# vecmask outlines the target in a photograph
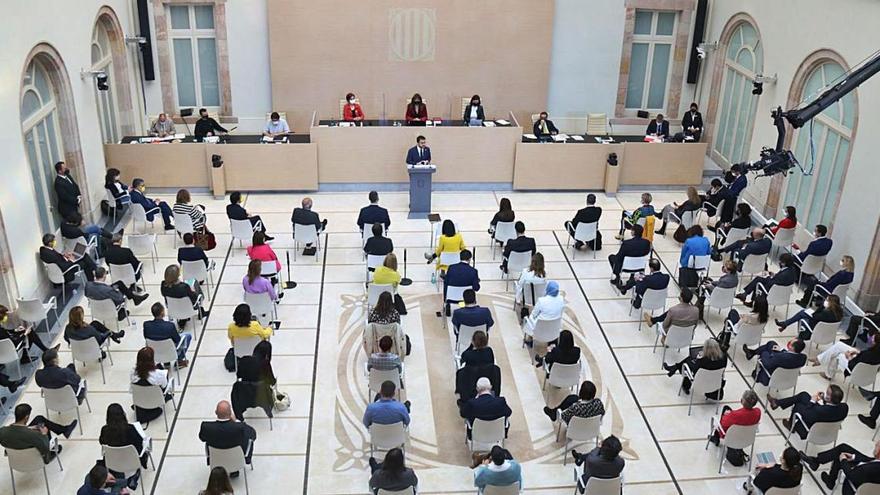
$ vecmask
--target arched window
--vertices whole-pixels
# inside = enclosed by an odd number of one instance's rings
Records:
[[[21,118],[22,130],[35,190],[36,207],[42,232],[54,232],[60,223],[56,205],[56,198],[53,191],[54,171],[54,163],[63,160],[63,148],[59,122],[58,99],[59,91],[55,88],[49,73],[51,67],[46,64],[52,62],[37,54],[29,63],[23,76],[21,99]]]
[[[751,94],[753,77],[763,69],[763,54],[760,39],[754,26],[747,22],[742,22],[736,27],[729,40],[725,56],[721,104],[717,119],[718,128],[714,143],[714,152],[729,164],[740,162],[746,158],[753,127],[757,97]]]
[[[803,167],[807,169],[814,164],[811,177],[796,171],[786,182],[784,204],[796,206],[801,223],[809,229],[816,224],[829,225],[833,219],[842,186],[842,179],[848,163],[849,152],[854,133],[856,106],[855,93],[850,93],[797,131],[793,152]],[[821,93],[823,89],[835,83],[844,75],[845,71],[837,62],[826,60],[818,65],[807,75],[802,92],[802,99],[807,100]]]
[[[102,136],[105,143],[118,143],[120,134],[114,88],[116,84],[121,84],[121,81],[115,81],[114,75],[113,55],[110,42],[110,36],[105,22],[99,19],[94,28],[91,46],[91,69],[103,71],[107,74],[109,90],[98,90],[96,83],[94,87]]]

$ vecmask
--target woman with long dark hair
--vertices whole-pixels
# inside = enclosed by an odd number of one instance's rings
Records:
[[[554,363],[567,364],[574,364],[579,361],[581,354],[580,348],[575,345],[572,332],[568,330],[561,330],[556,344],[551,344],[548,348],[547,354],[542,358],[536,355],[537,367],[540,367],[546,361],[548,372],[551,370]]]
[[[128,198],[128,186],[120,181],[119,178],[121,174],[120,170],[113,168],[108,168],[105,175],[105,187],[111,194],[116,201],[115,207],[120,207],[126,204],[130,204],[130,197],[127,201],[123,198]]]
[[[425,126],[428,119],[428,112],[421,96],[419,93],[415,93],[410,100],[410,102],[407,106],[406,110],[405,119],[407,125],[414,126]]]
[[[180,279],[181,273],[180,266],[173,264],[166,267],[160,289],[161,294],[166,298],[166,306],[169,298],[188,298],[194,305],[198,300],[201,291],[199,282],[195,279],[192,286]],[[210,314],[199,305],[199,309],[201,319],[207,318]],[[178,325],[182,329],[188,320],[178,320]]]
[[[452,220],[447,219],[443,221],[441,229],[441,234],[438,239],[438,243],[434,253],[425,253],[429,263],[435,259],[438,259],[436,268],[444,273],[449,266],[440,263],[439,258],[442,253],[459,253],[467,248],[462,239],[461,233],[457,232],[455,224]]]
[[[121,405],[117,403],[112,403],[107,407],[106,414],[106,422],[100,431],[99,442],[101,445],[114,447],[134,446],[137,452],[144,452],[140,457],[142,467],[146,469],[149,456],[149,451],[144,451],[143,447],[144,437],[141,430],[128,421],[125,411]]]
[[[494,235],[495,229],[498,222],[513,222],[515,219],[515,213],[512,208],[511,201],[505,197],[500,199],[499,204],[499,211],[495,214],[490,222],[489,233]],[[504,242],[497,241],[500,245]]]
[[[578,453],[575,449],[571,451],[576,464],[584,466],[582,481],[585,487],[590,476],[603,479],[610,479],[619,477],[625,466],[625,461],[619,454],[623,450],[622,445],[618,438],[614,435],[610,435],[603,440],[600,446],[585,454]]]
[[[774,221],[764,225],[765,230],[767,230],[771,238],[776,236],[780,229],[794,229],[797,225],[797,214],[795,206],[787,206],[784,208],[785,214],[784,218],[777,223]]]
[[[492,349],[488,344],[488,337],[486,332],[479,330],[473,333],[471,344],[466,350],[462,352],[460,360],[463,367],[471,366],[481,366],[494,364],[494,353]]]
[[[803,473],[803,467],[801,463],[801,456],[796,448],[789,446],[783,452],[780,463],[772,464],[764,464],[756,466],[757,473],[751,484],[754,488],[760,489],[761,493],[765,493],[772,488],[792,488],[800,485]],[[750,495],[754,491],[745,483],[744,487]]]
[[[284,295],[276,292],[272,282],[261,275],[263,261],[254,259],[249,262],[247,272],[242,281],[242,285],[245,292],[251,294],[255,294],[268,293],[270,297],[274,302]]]
[[[385,292],[381,293],[374,308],[370,312],[368,319],[368,323],[388,324],[399,323],[401,321],[399,313],[395,307],[393,297],[390,292]]]
[[[211,471],[206,489],[199,492],[199,495],[231,495],[235,492],[232,487],[230,478],[224,467],[214,467]]]
[[[383,462],[379,463],[372,457],[368,458],[372,473],[369,483],[370,489],[376,495],[380,489],[390,491],[401,491],[409,488],[416,489],[418,485],[418,479],[413,470],[405,466],[405,460],[403,451],[398,448],[394,448],[388,451]]]
[[[125,334],[124,330],[114,334],[105,326],[99,321],[94,320],[90,323],[85,323],[85,318],[84,309],[80,306],[74,306],[69,313],[69,319],[64,331],[64,338],[68,343],[72,340],[81,341],[93,338],[101,345],[109,338],[115,342],[120,344],[121,339]]]
[[[131,383],[140,386],[151,385],[159,386],[165,394],[165,398],[166,402],[171,399],[168,375],[168,371],[161,368],[156,364],[154,350],[150,347],[143,347],[138,351],[136,359],[136,364],[131,376]],[[135,413],[137,421],[143,424],[148,423],[154,419],[158,418],[163,412],[162,408],[145,409],[135,406]]]
[[[587,418],[597,416],[603,416],[605,412],[601,399],[597,398],[597,388],[594,383],[589,380],[585,380],[581,385],[577,395],[572,394],[567,396],[556,408],[544,407],[543,411],[551,420],[555,422],[559,416],[561,410],[561,418],[567,425],[573,417]]]

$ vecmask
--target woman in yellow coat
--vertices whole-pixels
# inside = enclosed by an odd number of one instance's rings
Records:
[[[263,340],[268,340],[273,333],[272,327],[263,327],[260,322],[252,318],[250,306],[246,304],[239,304],[234,311],[233,316],[233,322],[228,325],[228,337],[231,344],[234,344],[234,339],[241,338],[259,337]]]
[[[465,247],[461,234],[456,232],[455,225],[452,220],[443,220],[441,232],[435,252],[431,255],[426,254],[429,263],[437,258],[437,269],[443,272],[449,267],[440,263],[439,259],[440,253],[447,253],[451,252],[458,253],[467,248]]]

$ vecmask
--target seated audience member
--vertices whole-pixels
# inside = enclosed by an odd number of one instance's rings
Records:
[[[766,237],[764,229],[760,228],[754,228],[750,236],[745,239],[734,242],[719,249],[719,253],[731,252],[733,259],[737,260],[741,268],[747,257],[752,255],[759,256],[769,254],[772,248],[772,240]]]
[[[495,364],[493,349],[488,344],[488,336],[486,332],[480,331],[476,331],[473,335],[470,346],[466,350],[461,353],[460,361],[462,366],[472,366],[476,367]]]
[[[406,108],[405,119],[407,125],[414,126],[425,126],[426,121],[429,119],[426,106],[423,102],[421,95],[415,92]]]
[[[438,260],[436,264],[436,269],[445,272],[448,267],[440,262],[439,258],[442,253],[460,253],[467,249],[460,233],[456,231],[455,223],[451,220],[447,219],[442,222],[441,234],[438,239],[438,243],[434,252],[425,254],[429,264],[435,259]]]
[[[402,363],[400,357],[391,351],[394,344],[394,339],[390,336],[386,335],[379,339],[379,352],[372,353],[369,357],[367,363],[367,370],[375,369],[384,371],[396,369],[398,372],[402,372]]]
[[[187,189],[180,189],[177,193],[175,203],[172,208],[173,213],[180,215],[184,215],[189,216],[192,222],[194,230],[198,232],[207,231],[206,224],[207,219],[203,205],[195,205],[191,204],[191,195]]]
[[[168,203],[162,200],[150,198],[146,196],[146,187],[144,179],[136,178],[132,182],[132,186],[130,190],[130,195],[132,203],[139,204],[143,207],[148,221],[152,222],[157,212],[161,214],[164,224],[164,231],[174,230],[173,221],[173,213],[171,208]]]
[[[187,367],[189,363],[186,358],[186,354],[191,343],[192,339],[192,333],[179,333],[174,323],[165,319],[166,314],[164,306],[160,302],[156,302],[151,307],[151,313],[154,319],[144,321],[143,326],[143,336],[145,340],[155,341],[170,340],[173,342],[177,351],[177,367],[182,368]]]
[[[696,102],[692,102],[690,106],[690,110],[686,112],[682,119],[682,128],[685,137],[692,137],[695,142],[699,142],[703,128],[703,122],[701,113],[698,110],[698,106]]]
[[[784,428],[791,431],[793,427],[801,439],[805,439],[810,428],[817,422],[836,422],[844,420],[848,413],[848,405],[843,402],[844,392],[839,386],[832,384],[824,391],[818,392],[812,396],[807,392],[803,391],[791,397],[781,398],[768,397],[769,406],[773,409],[781,408],[785,409],[792,408],[791,417],[782,420]],[[798,421],[796,425],[793,423],[795,415],[799,415],[802,421]]]
[[[401,277],[398,271],[397,259],[395,254],[390,253],[386,255],[382,265],[376,267],[373,277],[373,283],[379,285],[392,285],[395,289],[400,282]]]
[[[746,203],[739,203],[736,207],[736,216],[730,221],[720,221],[714,226],[709,225],[709,229],[716,231],[716,236],[714,245],[717,249],[723,239],[724,243],[724,248],[728,247],[726,243],[730,230],[735,228],[748,231],[751,227],[751,207]],[[725,209],[727,208],[725,204]]]
[[[554,363],[567,364],[575,364],[579,362],[581,355],[581,349],[574,344],[574,337],[570,330],[561,330],[556,344],[549,344],[547,354],[543,357],[536,355],[535,360],[537,363],[536,367],[540,367],[546,363],[548,372],[552,369]]]
[[[620,247],[617,253],[609,255],[608,259],[613,273],[613,278],[609,281],[614,285],[621,285],[620,274],[623,268],[624,258],[629,257],[639,258],[649,255],[651,251],[651,242],[642,237],[643,233],[643,228],[639,225],[633,225],[631,229],[632,237],[622,242]]]
[[[69,424],[65,426],[55,423],[39,415],[30,420],[32,409],[28,403],[19,403],[14,410],[14,422],[0,429],[0,445],[7,449],[23,450],[35,447],[43,457],[44,463],[49,464],[61,450],[61,446],[57,445],[53,450],[51,446],[52,434],[57,436],[62,435],[66,438],[70,437],[78,422],[74,420]]]
[[[833,245],[833,240],[827,237],[827,226],[818,223],[813,230],[814,239],[810,242],[805,250],[797,252],[796,256],[798,265],[800,265],[806,260],[807,256],[825,257],[830,252]]]
[[[515,461],[509,451],[498,445],[492,447],[489,453],[478,467],[474,470],[474,485],[482,491],[487,486],[508,486],[517,483],[522,487],[522,476],[520,464]]]
[[[837,370],[843,371],[845,376],[849,376],[858,364],[875,365],[880,364],[880,332],[871,327],[868,331],[868,339],[869,347],[861,350],[841,342],[836,342],[809,361],[815,366],[823,366],[824,371],[819,374],[825,379],[832,380]]]
[[[115,207],[119,208],[131,203],[131,200],[128,191],[128,186],[120,181],[119,178],[121,174],[120,170],[113,168],[108,168],[105,175],[105,189],[109,191],[116,201]]]
[[[346,103],[343,108],[343,120],[347,122],[354,122],[362,125],[365,118],[364,113],[361,106],[358,102],[356,95],[353,93],[348,93],[346,96]]]
[[[638,224],[639,219],[656,216],[656,212],[654,208],[651,204],[653,198],[650,193],[643,193],[640,198],[641,206],[632,212],[625,210],[622,211],[619,231],[615,238],[618,240],[623,240],[623,234],[625,230],[630,229]]]
[[[175,135],[175,126],[173,121],[167,117],[166,113],[159,113],[157,120],[153,122],[150,128],[150,136],[162,137],[173,136]]]
[[[206,108],[199,108],[199,118],[194,126],[193,135],[197,142],[202,142],[206,136],[207,137],[228,133],[229,131],[221,126],[212,116],[211,118]]]
[[[557,407],[552,408],[544,406],[543,412],[554,422],[558,419],[560,411],[562,421],[568,424],[573,417],[588,418],[598,416],[603,416],[605,412],[602,400],[596,397],[597,389],[594,383],[589,380],[584,380],[581,385],[577,395],[571,394],[566,397],[562,401]]]
[[[565,308],[565,301],[563,296],[559,292],[559,286],[557,282],[553,281],[549,281],[546,285],[545,290],[545,294],[539,298],[528,317],[524,318],[522,327],[527,345],[532,346],[532,342],[535,328],[539,320],[556,320],[562,318]]]
[[[292,133],[287,121],[281,117],[278,112],[273,111],[270,115],[270,118],[267,122],[264,130],[263,135],[269,137],[284,136]]]
[[[811,470],[816,471],[823,464],[832,463],[828,473],[821,473],[821,478],[826,487],[833,493],[841,470],[844,475],[842,494],[847,495],[854,495],[860,486],[864,484],[880,484],[880,462],[876,462],[880,457],[880,442],[875,442],[871,457],[842,442],[831,449],[819,453],[814,458],[801,451],[800,456],[802,460]]]
[[[504,247],[501,266],[501,271],[507,273],[507,266],[508,260],[512,252],[522,253],[529,252],[534,255],[536,251],[535,239],[525,235],[525,224],[518,220],[515,224],[516,237],[507,241]]]
[[[480,289],[480,279],[478,270],[471,265],[472,254],[469,250],[465,249],[460,252],[460,259],[459,263],[448,266],[444,279],[444,299],[448,287],[469,287],[477,293]]]
[[[815,294],[815,298],[822,301],[826,295],[832,294],[839,286],[853,283],[855,264],[853,257],[845,254],[841,259],[840,264],[841,268],[824,282],[819,282],[817,278],[813,277],[804,277],[803,282],[804,286],[804,293],[801,299],[795,302],[802,307],[807,307],[814,298],[814,293],[818,288],[818,293]],[[858,319],[859,323],[862,320]]]
[[[690,347],[688,357],[677,363],[672,365],[662,364],[663,369],[667,371],[667,376],[671,377],[676,373],[684,374],[683,368],[686,366],[695,377],[700,368],[708,371],[712,371],[725,368],[727,364],[727,357],[721,349],[718,341],[714,338],[710,338],[705,340],[702,347]],[[682,380],[682,389],[686,394],[690,394],[691,380],[685,375]],[[720,390],[707,393],[706,395],[719,399],[724,393]]]
[[[207,487],[204,490],[200,491],[198,495],[233,495],[233,489],[229,475],[225,468],[218,466],[211,469],[209,476]]]
[[[557,135],[559,132],[553,122],[548,118],[548,114],[545,110],[539,114],[539,118],[533,123],[533,134],[539,139],[548,139],[552,136]]]
[[[302,201],[300,207],[294,209],[291,218],[292,223],[300,225],[313,225],[318,236],[322,234],[326,228],[327,224],[327,219],[321,220],[318,213],[312,211],[313,203],[312,198],[306,197]],[[307,243],[303,254],[312,255],[316,254],[316,248],[312,246],[312,243]]]
[[[357,221],[358,228],[363,232],[365,225],[371,225],[380,224],[386,230],[390,228],[391,222],[389,214],[387,209],[379,205],[379,196],[377,191],[370,191],[368,197],[370,204],[360,209]],[[375,236],[375,229],[373,231]]]
[[[452,312],[452,322],[455,335],[458,336],[460,326],[465,325],[471,327],[477,327],[482,325],[486,325],[487,336],[494,323],[490,308],[478,306],[476,299],[476,293],[473,289],[464,290],[463,297],[464,306],[459,308]]]
[[[112,403],[107,406],[105,424],[101,429],[99,437],[99,442],[101,446],[120,447],[133,446],[138,453],[144,452],[140,457],[141,467],[146,469],[149,456],[149,448],[144,450],[144,437],[141,430],[129,422],[125,411],[121,405],[117,403]]]
[[[0,341],[9,339],[16,348],[23,347],[24,353],[21,359],[22,364],[32,362],[29,353],[30,349],[34,346],[44,352],[48,350],[47,346],[43,343],[38,334],[34,325],[14,324],[10,322],[9,309],[0,303]]]
[[[638,274],[634,277],[629,279],[626,284],[618,284],[617,286],[623,296],[632,288],[635,287],[635,296],[633,300],[633,307],[637,309],[641,308],[642,298],[648,289],[659,290],[667,289],[671,277],[667,274],[661,272],[661,264],[659,258],[654,258],[649,261],[648,265],[650,273],[647,275]]]
[[[748,180],[744,170],[740,164],[733,164],[729,170],[730,174],[724,178],[729,181],[729,189],[735,201],[737,200],[742,192],[748,186]]]
[[[179,266],[173,264],[166,267],[162,283],[160,289],[162,295],[166,300],[166,305],[169,298],[173,298],[177,299],[186,298],[193,304],[198,303],[201,290],[198,281],[192,279],[192,286],[188,283],[180,280],[181,271]],[[209,316],[209,312],[200,305],[198,308],[201,320]],[[187,320],[178,320],[178,325],[183,328]]]
[[[267,230],[265,223],[259,215],[250,215],[247,211],[241,204],[242,200],[242,196],[241,192],[236,191],[231,193],[229,199],[230,203],[226,207],[227,217],[231,220],[236,220],[240,221],[247,220],[250,222],[253,229],[263,233],[266,241],[271,241],[275,238],[265,234]]]
[[[664,206],[659,215],[662,220],[661,227],[656,230],[656,234],[665,235],[667,225],[673,213],[680,220],[686,212],[696,212],[702,207],[702,200],[698,193],[697,189],[691,185],[687,189],[687,198],[683,204],[674,203]]]
[[[669,128],[669,122],[664,120],[664,116],[658,113],[655,119],[650,122],[646,130],[646,135],[658,137],[665,139],[669,138],[670,133]]]
[[[135,281],[140,280],[142,275],[138,270],[142,264],[139,259],[135,256],[131,249],[122,246],[123,236],[119,233],[112,235],[111,242],[106,251],[104,258],[106,263],[110,265],[130,265],[135,274]]]
[[[601,479],[612,479],[620,476],[625,466],[625,460],[619,455],[623,448],[618,438],[612,434],[603,439],[600,446],[585,454],[578,453],[574,448],[571,453],[576,465],[584,467],[582,479],[582,483],[585,487],[590,476]],[[579,492],[584,494],[584,489]]]
[[[544,256],[539,252],[535,252],[532,257],[529,268],[522,271],[519,278],[515,283],[515,298],[518,303],[524,301],[523,292],[527,284],[546,284],[546,276]],[[536,301],[538,295],[533,293],[531,300]]]
[[[252,260],[258,260],[264,263],[269,263],[274,264],[276,276],[281,270],[281,264],[276,254],[270,245],[266,244],[266,241],[269,240],[264,233],[259,231],[253,233],[252,240],[252,245],[247,247],[247,251],[248,257]]]
[[[736,206],[733,199],[730,195],[729,189],[723,183],[720,179],[716,178],[710,182],[710,187],[703,196],[703,206],[706,210],[708,217],[719,217],[719,224],[732,219],[732,214],[735,207]],[[721,205],[721,201],[725,201],[722,210],[717,209]],[[709,225],[709,230],[714,230],[714,226]]]
[[[136,305],[140,305],[144,301],[149,298],[149,294],[137,294],[120,281],[116,281],[111,285],[107,283],[107,270],[100,266],[95,269],[95,280],[86,283],[84,294],[88,299],[98,301],[110,299],[117,306],[124,303],[127,298],[132,300]],[[128,311],[124,308],[118,309],[118,320],[121,321],[127,317]]]
[[[716,288],[727,289],[733,289],[737,287],[739,283],[737,273],[737,266],[734,261],[727,259],[722,264],[722,276],[716,280],[706,277],[701,283],[698,288],[698,296],[696,304],[700,311],[700,320],[705,321],[703,316],[705,301],[712,293]]]
[[[490,223],[490,226],[488,231],[493,237],[498,223],[501,222],[509,223],[515,221],[515,214],[510,201],[508,198],[505,197],[500,199],[499,204],[499,211],[495,213]],[[503,241],[497,240],[496,241],[499,245],[503,245]]]
[[[242,421],[237,421],[233,414],[231,404],[225,400],[221,400],[217,405],[215,411],[217,421],[205,421],[200,424],[199,439],[209,447],[220,449],[229,449],[235,447],[240,447],[245,455],[246,464],[250,464],[253,448],[249,448],[252,442],[256,442],[257,434],[253,427]],[[239,476],[239,472],[233,472],[229,475],[234,478]]]
[[[740,401],[741,407],[737,409],[733,409],[727,405],[723,406],[720,418],[719,423],[709,436],[709,441],[718,447],[721,438],[724,438],[726,433],[730,427],[735,425],[742,426],[751,426],[759,423],[761,416],[761,409],[756,407],[758,403],[758,396],[752,389],[746,389],[743,393]]]
[[[781,347],[774,341],[769,341],[754,350],[750,350],[743,344],[743,348],[746,358],[750,361],[755,355],[759,358],[762,368],[756,367],[751,376],[755,378],[756,382],[768,386],[772,374],[777,368],[788,369],[796,369],[804,366],[807,359],[807,355],[803,353],[806,346],[803,340],[799,339],[793,339],[787,343],[785,347]]]
[[[164,393],[166,402],[172,400],[173,386],[173,380],[169,378],[169,374],[168,370],[160,368],[155,361],[155,355],[154,350],[150,347],[143,347],[137,353],[135,366],[131,373],[130,380],[133,385],[139,385],[143,386],[152,385],[160,387]],[[145,424],[161,416],[163,413],[162,407],[147,409],[135,406],[135,415],[138,422]]]
[[[743,288],[743,292],[736,295],[736,298],[741,300],[745,306],[749,306],[753,303],[748,300],[748,296],[752,296],[753,301],[759,284],[762,286],[765,293],[769,293],[773,286],[780,286],[785,287],[790,286],[796,283],[798,279],[797,271],[794,267],[794,256],[787,252],[781,254],[779,258],[779,263],[781,270],[771,276],[756,276]]]
[[[802,460],[801,454],[794,447],[788,446],[783,452],[781,456],[781,462],[773,464],[760,464],[756,466],[757,473],[751,483],[751,485],[761,491],[761,493],[767,493],[772,488],[794,488],[800,486],[803,473]],[[746,483],[747,494],[751,495],[753,492]]]
[[[365,255],[381,256],[385,256],[393,252],[393,242],[390,238],[383,236],[383,227],[381,223],[373,223],[371,229],[372,237],[368,238],[363,248]]]
[[[183,261],[203,261],[206,267],[209,268],[211,263],[204,250],[200,247],[194,244],[194,237],[192,233],[187,233],[182,236],[184,246],[178,248],[177,260],[181,265]]]
[[[794,323],[805,322],[810,328],[799,325],[799,337],[803,340],[810,340],[812,333],[818,323],[841,323],[843,316],[843,311],[840,300],[837,296],[832,294],[827,297],[819,308],[811,310],[801,310],[791,317],[784,321],[774,320],[780,332],[784,331],[787,327]]]
[[[55,250],[57,241],[53,234],[45,234],[42,238],[42,245],[39,251],[40,260],[47,265],[56,265],[64,275],[65,282],[69,284],[75,280],[77,271],[82,270],[88,282],[94,280],[94,272],[97,266],[94,261],[88,253],[78,256],[72,252],[66,252],[62,253]],[[78,266],[78,269],[70,269],[74,265]]]
[[[76,495],[128,495],[132,492],[129,489],[127,480],[122,477],[118,479],[102,464],[95,464],[86,476],[84,483],[77,491]]]
[[[699,225],[692,225],[686,232],[687,238],[682,247],[680,254],[679,267],[692,267],[696,261],[695,257],[704,256],[709,256],[711,253],[711,245],[709,241],[704,235],[703,228]]]
[[[387,452],[383,462],[379,463],[372,457],[369,458],[369,463],[371,470],[371,477],[369,483],[370,489],[374,495],[378,495],[379,490],[394,492],[402,491],[411,488],[413,493],[415,493],[418,485],[418,479],[413,470],[405,466],[405,457],[403,451],[399,448],[393,448]]]
[[[380,294],[375,305],[371,310],[368,316],[368,323],[375,323],[385,325],[399,323],[401,322],[400,314],[395,307],[392,294],[386,291]]]
[[[76,372],[74,362],[63,368],[59,366],[58,350],[50,349],[42,354],[43,368],[35,371],[35,382],[40,388],[49,389],[58,389],[68,386],[77,394],[77,400],[81,404],[86,396],[86,388],[81,385],[82,379]]]
[[[234,340],[238,338],[244,338],[259,337],[264,340],[268,340],[272,336],[273,332],[271,327],[263,327],[259,321],[253,318],[249,304],[242,303],[237,306],[233,314],[233,322],[228,325],[228,337],[230,341],[230,345],[234,345]]]
[[[777,223],[774,219],[763,226],[768,231],[768,235],[773,239],[777,235],[780,229],[794,229],[797,225],[797,219],[796,208],[793,206],[787,206],[784,208],[785,214],[784,218]]]
[[[406,426],[410,424],[409,401],[402,403],[395,399],[396,385],[390,381],[386,381],[381,384],[380,389],[379,398],[367,406],[363,418],[363,424],[368,428],[373,424],[389,425],[401,422]]]
[[[565,223],[565,227],[570,236],[574,236],[577,226],[582,223],[588,224],[599,222],[602,214],[602,209],[596,205],[596,195],[591,193],[587,195],[587,206],[577,211],[573,219]],[[602,237],[597,224],[596,239],[585,243],[575,239],[575,249],[583,249],[588,245],[590,249],[597,250],[601,249],[602,241]]]
[[[87,242],[94,242],[97,252],[97,256],[100,257],[106,253],[113,235],[111,232],[97,225],[87,225],[81,214],[77,212],[71,212],[63,218],[60,227],[60,233],[63,239],[72,241],[76,241],[82,238]]]
[[[68,343],[72,340],[77,341],[82,341],[94,338],[100,346],[109,338],[119,344],[125,335],[125,330],[121,330],[117,333],[113,333],[105,326],[100,321],[94,320],[90,323],[85,323],[84,311],[81,306],[74,306],[69,313],[69,321],[65,328],[63,337]]]
[[[741,320],[743,324],[754,325],[761,325],[763,327],[769,320],[769,306],[765,297],[759,296],[754,301],[749,313],[741,316],[736,308],[731,308],[727,316],[727,319],[733,327],[738,325]]]
[[[667,331],[674,325],[678,327],[686,327],[695,326],[699,320],[699,311],[697,307],[692,304],[693,298],[693,292],[686,288],[680,290],[679,303],[657,317],[652,317],[650,313],[643,313],[643,317],[646,324],[650,326],[661,323],[664,330]],[[666,342],[664,337],[661,341]]]
[[[512,414],[512,410],[508,405],[505,398],[495,395],[492,390],[492,386],[490,380],[486,377],[482,377],[477,380],[476,388],[477,392],[477,396],[466,401],[460,402],[460,413],[461,417],[467,420],[469,426],[468,431],[468,438],[470,438],[471,428],[475,419],[479,419],[483,421],[492,421],[502,418],[508,418]],[[507,424],[504,429],[507,430]]]
[[[270,387],[275,385],[277,381],[271,362],[272,360],[272,345],[270,340],[262,340],[255,346],[251,355],[239,358],[238,366],[236,372],[238,379],[249,382],[260,382]]]
[[[268,293],[272,301],[278,301],[284,294],[277,294],[271,281],[267,278],[261,276],[263,262],[254,258],[248,265],[247,273],[242,280],[242,285],[245,292],[251,294],[255,294]]]
[[[485,119],[484,109],[481,103],[481,99],[479,95],[473,95],[469,104],[465,107],[462,118],[465,125],[482,125],[482,123]]]

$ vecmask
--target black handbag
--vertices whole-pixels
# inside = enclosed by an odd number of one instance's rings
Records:
[[[224,358],[224,365],[228,372],[234,372],[236,368],[235,357],[233,348],[230,348],[227,352]]]

